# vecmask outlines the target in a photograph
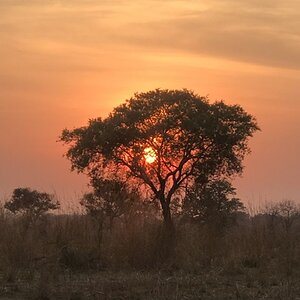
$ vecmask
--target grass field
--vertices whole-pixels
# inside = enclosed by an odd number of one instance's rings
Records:
[[[187,272],[165,272],[161,271],[155,272],[128,271],[118,272],[99,272],[93,273],[87,272],[74,274],[65,271],[51,279],[46,275],[42,273],[36,273],[34,277],[29,280],[25,274],[20,274],[11,282],[2,283],[1,292],[1,299],[89,299],[283,299],[300,299],[300,283],[299,278],[293,277],[289,278],[282,275],[269,272],[258,269],[244,268],[233,274],[228,274],[222,270],[217,268],[211,268],[210,270],[199,272],[195,274]]]
[[[141,216],[132,217],[129,222],[122,219],[116,221],[111,229],[106,222],[100,223],[85,215],[48,215],[29,225],[23,217],[14,217],[3,211],[0,220],[0,299],[117,299],[296,299],[300,299],[300,225],[298,217],[292,220],[285,217],[275,217],[270,214],[259,214],[251,217],[245,214],[239,216],[236,224],[221,231],[211,227],[187,222],[176,222],[176,246],[173,256],[167,260],[162,260],[160,256],[160,220],[155,218],[145,218]]]

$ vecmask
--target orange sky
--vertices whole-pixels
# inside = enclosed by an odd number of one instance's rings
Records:
[[[88,119],[105,115],[114,107],[137,91],[145,91],[159,87],[173,89],[186,87],[202,95],[209,95],[211,100],[223,99],[228,103],[238,103],[257,118],[262,132],[255,135],[251,142],[252,154],[245,161],[246,166],[243,177],[236,181],[239,194],[245,202],[288,198],[300,201],[300,2],[296,0],[193,0],[180,1],[134,0],[0,0],[0,134],[1,138],[0,157],[0,199],[9,195],[14,188],[27,186],[50,192],[56,191],[59,196],[67,201],[87,188],[84,177],[70,172],[70,164],[62,155],[65,149],[57,141],[62,129],[85,125]]]

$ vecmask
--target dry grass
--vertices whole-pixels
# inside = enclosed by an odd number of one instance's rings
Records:
[[[198,299],[298,299],[300,291],[299,281],[275,275],[261,273],[260,270],[246,268],[237,274],[225,274],[218,268],[212,268],[208,271],[200,271],[196,274],[185,272],[147,272],[135,271],[109,272],[109,271],[93,273],[89,272],[72,274],[66,271],[62,272],[58,278],[50,280],[40,275],[33,280],[29,282],[27,278],[20,277],[17,281],[3,285],[1,291],[2,299],[102,299]]]
[[[177,224],[177,245],[174,257],[167,263],[162,263],[159,255],[160,245],[159,241],[160,221],[154,218],[145,219],[140,216],[132,217],[129,222],[125,220],[118,220],[112,229],[105,225],[101,228],[96,221],[85,215],[70,215],[48,216],[28,227],[24,219],[11,216],[2,211],[0,215],[0,299],[159,299],[300,299],[300,226],[298,218],[287,229],[282,218],[271,218],[265,215],[249,216],[240,217],[238,224],[220,233],[208,226],[187,223]]]

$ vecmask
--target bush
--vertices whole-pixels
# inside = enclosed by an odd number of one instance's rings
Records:
[[[24,216],[28,217],[29,221],[32,222],[36,221],[42,215],[50,210],[54,210],[59,209],[60,205],[58,201],[54,199],[54,196],[47,193],[38,192],[38,191],[27,188],[16,188],[13,192],[11,199],[5,203],[4,207],[8,210],[15,214],[20,214]]]

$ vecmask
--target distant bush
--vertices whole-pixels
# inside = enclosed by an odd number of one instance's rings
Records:
[[[59,209],[60,205],[58,201],[54,199],[54,196],[47,193],[39,192],[35,190],[32,190],[28,188],[16,188],[13,192],[11,199],[4,204],[4,208],[10,211],[14,214],[20,214],[27,217],[32,223],[45,213],[50,210],[54,210]]]
[[[110,227],[112,227],[114,219],[120,217],[131,210],[137,197],[135,193],[128,191],[126,184],[124,182],[113,179],[108,180],[108,179],[103,180],[95,179],[93,183],[94,192],[85,194],[81,199],[80,203],[86,210],[88,214],[97,219],[101,220],[105,217],[109,219],[110,223]]]
[[[273,227],[274,227],[275,223],[279,223],[282,225],[286,232],[289,232],[296,221],[300,219],[300,205],[290,200],[285,200],[275,203],[271,203],[267,204],[264,210],[264,213],[268,216],[270,220],[269,224]]]
[[[205,184],[197,183],[188,190],[183,202],[183,209],[182,211],[183,217],[199,224],[207,225],[213,229],[220,231],[229,226],[234,224],[238,215],[237,213],[246,210],[239,198],[235,197],[236,193],[230,182],[223,180],[217,180],[215,181],[211,181]]]

